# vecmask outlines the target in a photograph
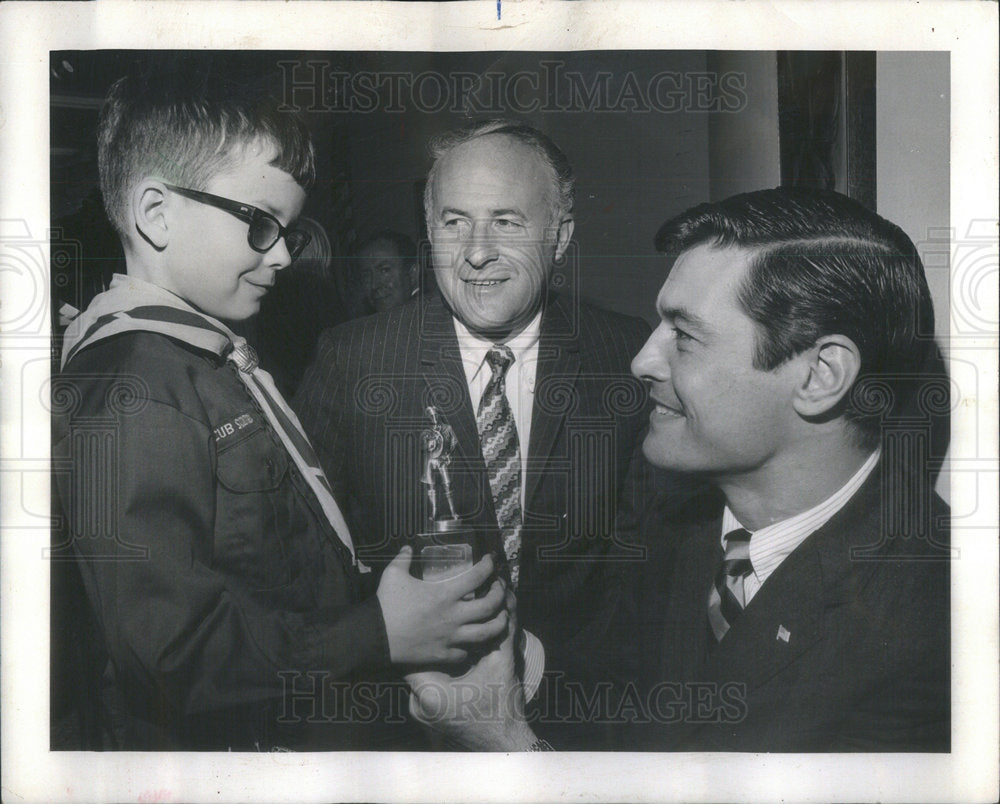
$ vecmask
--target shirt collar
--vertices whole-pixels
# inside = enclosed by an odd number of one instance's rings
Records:
[[[456,317],[452,316],[465,370],[470,383],[478,374],[485,363],[486,354],[496,343],[472,332]],[[542,314],[541,309],[528,325],[513,337],[504,342],[513,352],[515,364],[521,366],[526,364],[530,351],[538,344]]]
[[[792,551],[810,535],[829,521],[853,496],[867,479],[878,463],[881,452],[878,448],[865,461],[850,479],[840,488],[819,504],[795,516],[752,532],[749,549],[753,572],[762,583]],[[723,511],[721,542],[725,550],[725,535],[731,531],[743,527],[727,505]]]

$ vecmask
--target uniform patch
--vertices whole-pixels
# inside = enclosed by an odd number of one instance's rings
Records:
[[[257,414],[246,412],[214,428],[214,433],[216,444],[228,441],[242,440],[235,436],[246,435],[257,430],[262,426]]]

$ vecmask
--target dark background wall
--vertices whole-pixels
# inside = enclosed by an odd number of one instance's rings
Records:
[[[500,116],[524,120],[543,130],[564,149],[577,171],[576,245],[560,279],[594,303],[653,319],[652,302],[662,278],[662,260],[651,246],[654,232],[666,218],[712,196],[709,130],[717,118],[731,128],[734,116],[768,120],[776,138],[773,109],[747,100],[766,95],[774,78],[760,64],[774,64],[767,54],[757,56],[756,72],[742,71],[735,54],[719,73],[703,51],[543,53],[200,53],[103,52],[54,53],[52,87],[52,215],[55,222],[83,215],[86,257],[107,267],[109,245],[96,236],[101,215],[97,201],[94,129],[101,98],[115,77],[154,64],[160,69],[216,70],[241,80],[264,83],[304,114],[316,139],[319,180],[304,212],[321,223],[331,236],[335,270],[345,271],[355,243],[376,228],[395,228],[419,240],[423,237],[422,188],[429,162],[426,145],[431,136],[475,118]],[[746,179],[774,186],[778,179],[775,157],[751,161],[765,167]],[[479,87],[463,99],[460,92],[476,81]],[[738,176],[726,186],[747,182]]]
[[[666,266],[651,244],[661,222],[694,204],[781,183],[789,171],[781,155],[814,147],[806,120],[816,96],[831,100],[824,138],[830,170],[842,191],[851,165],[862,164],[864,175],[848,177],[867,192],[878,212],[901,225],[922,251],[935,304],[938,333],[946,333],[949,322],[948,244],[950,165],[950,70],[948,53],[916,52],[879,53],[861,87],[817,85],[820,95],[804,94],[799,108],[789,108],[783,94],[791,82],[809,84],[810,55],[765,51],[637,51],[438,53],[296,53],[265,51],[76,51],[51,53],[51,141],[52,286],[54,299],[84,307],[113,270],[121,270],[120,249],[101,208],[97,184],[95,126],[102,98],[115,78],[143,69],[223,74],[237,81],[264,85],[307,118],[316,140],[318,181],[304,211],[330,235],[332,277],[344,304],[325,321],[322,308],[304,315],[301,300],[272,294],[270,340],[295,358],[300,372],[317,331],[342,316],[359,313],[349,298],[347,276],[358,241],[376,229],[394,228],[419,240],[423,238],[422,189],[429,162],[426,143],[433,135],[476,118],[500,116],[525,120],[544,131],[564,149],[577,172],[576,241],[555,279],[563,288],[599,305],[655,321],[653,305]],[[805,134],[801,143],[788,141],[789,122]],[[851,104],[857,95],[867,98],[868,108]]]
[[[609,52],[573,54],[440,54],[427,59],[426,68],[448,76],[459,70],[527,76],[521,83],[523,104],[504,97],[502,116],[523,119],[544,131],[565,151],[577,173],[575,257],[567,268],[568,280],[577,281],[582,295],[610,307],[635,314],[650,313],[657,273],[652,237],[661,222],[671,215],[708,198],[708,112],[693,113],[683,106],[672,112],[630,112],[613,106],[626,80],[646,89],[653,77],[664,72],[685,75],[706,73],[704,52],[631,53]],[[382,225],[405,227],[411,235],[421,236],[423,211],[419,201],[428,164],[426,145],[429,136],[466,122],[470,115],[448,111],[431,115],[410,105],[405,112],[350,115],[344,122],[344,137],[330,145],[335,157],[346,161],[351,172],[357,230]],[[551,104],[572,107],[564,111],[522,111],[531,101],[530,81],[556,75],[556,69],[580,75],[585,88],[597,87],[588,111],[569,85],[562,85],[563,95]],[[379,58],[393,69],[413,68],[412,57]],[[605,102],[599,96],[601,86],[608,86]]]
[[[77,241],[90,274],[109,272],[116,256],[116,239],[108,233],[99,201],[94,140],[97,113],[106,90],[117,77],[142,69],[222,72],[236,80],[263,84],[305,115],[316,139],[319,180],[304,213],[320,221],[331,237],[334,272],[344,276],[356,241],[377,228],[393,227],[419,240],[423,234],[421,192],[429,161],[426,148],[429,137],[474,118],[501,116],[526,120],[549,134],[566,152],[577,171],[576,246],[563,278],[578,285],[581,295],[604,306],[653,319],[652,298],[662,278],[663,263],[652,249],[652,237],[661,221],[693,204],[780,183],[777,54],[772,51],[653,51],[442,53],[352,53],[77,51],[51,55],[51,205],[53,222]],[[949,222],[949,69],[947,53],[878,53],[875,72],[874,159],[878,212],[901,224],[917,244],[933,241]],[[947,264],[941,265],[939,243],[927,260],[941,332],[948,326]],[[74,300],[86,303],[86,291]]]

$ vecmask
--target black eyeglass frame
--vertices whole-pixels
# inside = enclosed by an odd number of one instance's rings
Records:
[[[249,224],[247,238],[250,248],[259,253],[267,253],[279,240],[284,237],[292,262],[299,256],[311,240],[310,232],[292,227],[285,228],[275,216],[254,206],[205,192],[163,183],[169,190],[188,198],[224,210]],[[254,240],[255,225],[259,228],[261,219],[272,221],[275,227],[275,236],[266,247],[255,245]]]

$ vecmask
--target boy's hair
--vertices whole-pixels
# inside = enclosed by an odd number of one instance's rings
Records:
[[[192,80],[192,76],[170,73],[157,76],[125,76],[112,86],[102,108],[98,130],[98,164],[105,209],[116,230],[124,237],[131,229],[128,198],[137,182],[148,176],[191,189],[203,189],[213,176],[232,167],[248,146],[259,144],[272,147],[276,153],[270,164],[290,174],[307,192],[315,180],[314,151],[308,128],[297,114],[280,110],[279,101],[265,94],[207,74]]]
[[[899,227],[845,196],[832,191],[779,188],[738,195],[718,202],[697,206],[662,225],[655,239],[657,250],[676,255],[699,244],[746,249],[753,253],[747,275],[737,293],[738,302],[757,326],[754,367],[770,371],[813,345],[823,335],[837,333],[850,337],[861,353],[861,373],[846,400],[844,415],[858,430],[866,447],[877,446],[881,422],[879,398],[887,394],[898,407],[904,405],[911,390],[906,380],[918,375],[933,350],[934,319],[931,298],[922,263],[911,240]]]

